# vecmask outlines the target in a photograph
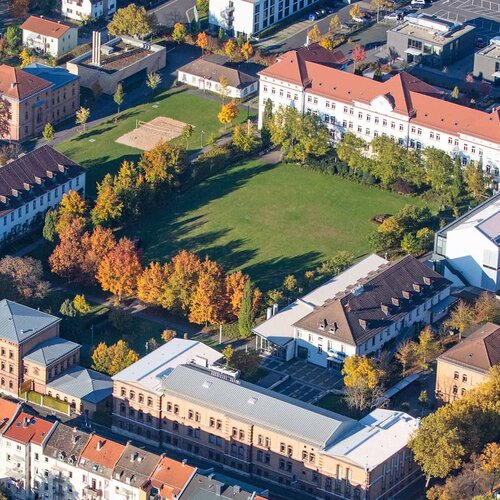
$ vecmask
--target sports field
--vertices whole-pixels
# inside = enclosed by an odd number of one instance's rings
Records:
[[[262,161],[254,160],[232,168],[207,180],[159,207],[130,229],[129,233],[139,237],[147,259],[165,260],[182,248],[208,255],[222,263],[228,269],[242,268],[264,289],[280,285],[285,275],[302,273],[340,250],[347,250],[358,257],[369,251],[367,237],[376,227],[369,219],[376,214],[394,213],[407,203],[423,205],[423,200],[403,196],[356,183],[341,178],[282,164],[265,166]]]
[[[118,138],[135,129],[137,120],[148,122],[158,117],[168,117],[194,126],[193,134],[188,143],[188,149],[192,152],[199,150],[202,144],[206,146],[210,135],[220,136],[227,132],[217,119],[217,115],[220,110],[221,105],[220,101],[203,98],[182,89],[173,89],[160,94],[153,100],[128,109],[120,114],[118,122],[115,126],[112,118],[92,129],[58,145],[57,149],[79,163],[87,169],[87,195],[93,197],[96,192],[95,185],[109,172],[115,174],[123,160],[138,160],[142,150],[133,147],[115,142]],[[235,123],[247,120],[247,110],[241,111]],[[185,141],[178,136],[177,140]]]

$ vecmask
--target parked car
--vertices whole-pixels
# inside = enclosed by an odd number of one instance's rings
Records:
[[[423,7],[427,6],[428,4],[426,0],[411,0],[411,5],[414,6],[422,8]]]
[[[399,14],[396,13],[396,12],[393,12],[386,14],[384,17],[385,20],[390,21],[395,21],[400,20]]]
[[[485,38],[479,37],[476,40],[476,48],[478,48],[480,49],[485,47],[486,45],[486,43],[484,39]]]
[[[308,20],[311,21],[316,21],[318,18],[316,14],[317,13],[312,13],[308,16]]]
[[[354,22],[362,24],[368,22],[368,19],[365,17],[354,17],[352,18]]]

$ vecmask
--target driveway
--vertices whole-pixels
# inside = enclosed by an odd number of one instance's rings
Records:
[[[148,11],[149,14],[155,14],[156,17],[159,24],[169,27],[172,27],[176,22],[187,23],[191,22],[194,16],[193,11],[195,4],[195,0],[173,0],[165,3]]]

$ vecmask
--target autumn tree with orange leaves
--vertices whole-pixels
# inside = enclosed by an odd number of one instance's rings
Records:
[[[86,276],[89,283],[95,282],[98,268],[100,263],[109,252],[114,249],[117,243],[114,235],[111,229],[97,226],[92,233],[85,233],[82,239],[83,245],[87,252],[82,271],[83,275]]]
[[[97,273],[97,279],[104,291],[109,291],[115,295],[119,301],[124,298],[132,296],[135,292],[137,288],[137,282],[141,274],[142,270],[139,253],[134,243],[129,238],[121,238],[116,245],[103,259],[99,265]]]
[[[240,271],[235,272],[227,275],[225,280],[225,284],[228,306],[228,314],[234,317],[238,317],[246,282],[249,280],[249,277]]]
[[[231,123],[239,114],[239,109],[237,104],[235,100],[233,100],[226,104],[223,104],[219,113],[218,114],[218,119],[223,125],[224,123],[224,128],[227,128],[227,125]]]
[[[196,45],[202,49],[202,58],[205,50],[208,46],[208,37],[206,33],[204,32],[200,32],[197,37],[196,41]]]
[[[166,264],[162,265],[157,262],[151,262],[148,267],[145,268],[138,280],[137,287],[137,295],[138,299],[147,304],[156,305],[161,305],[164,290],[169,273],[168,267]]]
[[[227,306],[226,301],[224,272],[221,266],[217,263],[206,258],[202,265],[202,267],[194,293],[192,297],[189,314],[189,321],[198,324],[202,324],[215,326],[223,322]]]

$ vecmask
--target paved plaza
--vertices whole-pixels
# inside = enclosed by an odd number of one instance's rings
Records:
[[[284,362],[275,358],[268,358],[263,362],[262,367],[275,373],[280,373],[284,379],[288,375],[289,377],[277,386],[275,386],[273,390],[287,396],[295,398],[305,402],[314,402],[318,400],[320,396],[333,389],[341,389],[342,377],[339,372],[333,372],[321,367],[297,359],[289,362]]]

